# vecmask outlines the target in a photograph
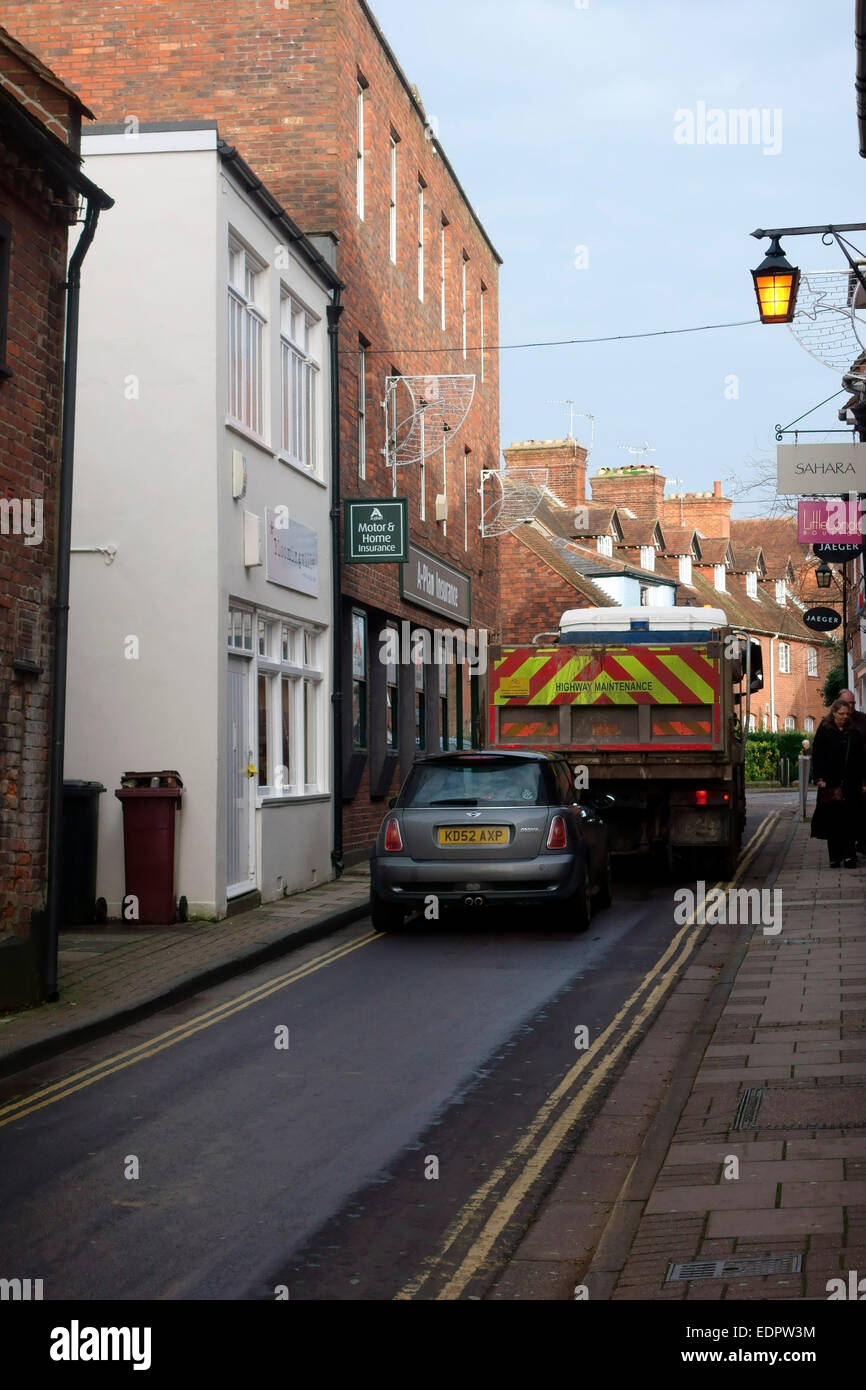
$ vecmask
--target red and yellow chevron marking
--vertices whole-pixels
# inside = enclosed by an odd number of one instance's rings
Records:
[[[503,717],[500,726],[500,735],[501,739],[514,738],[525,738],[558,737],[559,731],[559,724],[557,716],[551,719],[529,721]]]
[[[652,735],[661,737],[702,735],[707,736],[711,733],[711,723],[707,721],[676,720],[672,721],[652,721]]]
[[[719,659],[710,657],[706,646],[646,646],[609,647],[519,648],[506,649],[494,662],[491,677],[491,702],[498,706],[612,705],[713,705],[719,701]]]

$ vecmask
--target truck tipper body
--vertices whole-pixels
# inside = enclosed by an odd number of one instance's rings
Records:
[[[605,800],[612,852],[621,855],[653,854],[671,869],[688,851],[704,873],[732,874],[741,844],[746,814],[744,764],[749,692],[761,688],[759,644],[731,628],[722,609],[644,608],[570,610],[561,617],[558,643],[547,646],[500,646],[489,653],[487,680],[487,742],[490,747],[552,749],[565,753],[576,774],[576,785]]]

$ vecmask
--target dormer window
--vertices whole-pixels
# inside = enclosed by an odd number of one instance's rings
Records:
[[[597,550],[599,554],[612,557],[613,551],[613,543],[611,535],[604,535],[597,538]]]
[[[684,555],[679,557],[679,579],[681,583],[688,584],[692,584],[692,559],[691,555]]]
[[[758,594],[757,589],[757,585],[758,581],[757,572],[753,571],[746,573],[746,588],[747,596],[753,599],[757,599]]]
[[[650,571],[654,571],[655,565],[655,548],[651,544],[650,546],[642,545],[640,548],[640,562],[641,568]]]
[[[721,593],[726,592],[726,568],[723,562],[719,564],[714,564],[714,586],[716,590]]]
[[[776,581],[775,590],[776,603],[783,607],[786,605],[787,590],[786,581],[783,579]]]

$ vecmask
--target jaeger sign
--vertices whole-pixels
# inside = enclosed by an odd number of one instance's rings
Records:
[[[804,625],[812,631],[825,632],[834,630],[840,626],[842,621],[841,616],[837,611],[826,607],[815,607],[805,611],[802,618]]]

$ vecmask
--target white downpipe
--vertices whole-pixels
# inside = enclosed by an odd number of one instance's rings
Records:
[[[778,634],[770,639],[770,731],[775,733],[777,724],[775,705],[775,675],[776,667],[775,663],[776,659],[775,644],[778,638]]]

